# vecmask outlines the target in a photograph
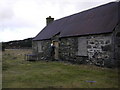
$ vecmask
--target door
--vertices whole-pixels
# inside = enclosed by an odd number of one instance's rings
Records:
[[[55,47],[55,53],[54,57],[55,59],[59,59],[59,42],[58,41],[54,41],[53,44]]]

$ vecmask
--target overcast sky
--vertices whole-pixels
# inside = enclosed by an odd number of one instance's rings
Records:
[[[55,20],[66,16],[86,10],[90,8],[91,8],[116,0],[0,0],[0,42],[4,41],[19,40],[20,40],[31,37],[35,37],[46,25],[46,17],[51,16],[55,18]]]

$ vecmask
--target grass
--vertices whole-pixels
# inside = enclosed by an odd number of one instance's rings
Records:
[[[31,53],[31,50],[23,50],[25,49],[17,50],[13,50],[9,49],[4,52],[3,53],[3,88],[118,88],[118,70],[116,69],[111,69],[98,67],[94,66],[86,65],[77,65],[68,63],[58,62],[47,62],[43,61],[29,62],[24,60],[24,54]],[[95,82],[90,82],[88,81],[97,81]]]

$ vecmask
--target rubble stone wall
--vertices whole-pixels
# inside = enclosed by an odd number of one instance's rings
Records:
[[[112,34],[102,34],[100,35],[96,35],[88,36],[87,39],[87,46],[88,58],[87,62],[91,63],[89,64],[94,64],[100,66],[107,66],[111,64],[112,64],[113,53],[112,44],[113,46],[112,41]]]
[[[45,40],[41,41],[33,41],[33,54],[36,54],[37,55],[39,60],[49,60],[51,58],[50,51],[51,40]],[[39,48],[40,47],[42,48]],[[39,50],[40,49],[42,50]],[[42,52],[39,52],[40,51]]]
[[[120,23],[116,28],[113,34],[114,39],[113,37],[114,43],[114,48],[115,46],[114,51],[114,56],[115,62],[118,66],[119,68],[120,66]]]
[[[102,34],[100,35],[93,35],[85,36],[77,37],[63,38],[61,39],[60,48],[59,55],[60,53],[60,59],[68,61],[73,62],[84,64],[94,64],[100,66],[108,66],[106,65],[112,63],[113,54],[112,43],[112,34]],[[83,43],[84,44],[79,44],[79,43]]]
[[[89,35],[76,37],[72,37],[60,38],[58,39],[58,35],[57,38],[58,41],[59,39],[59,60],[73,62],[71,63],[86,64],[93,64],[99,66],[113,67],[111,66],[114,65],[115,51],[117,56],[116,55],[117,59],[120,58],[120,48],[118,49],[120,42],[120,33],[118,33],[118,38],[114,39],[114,35],[111,33],[107,34],[91,35]],[[33,41],[33,53],[37,54],[40,61],[41,60],[51,60],[50,47],[52,40],[44,40],[42,41]],[[116,45],[116,51],[115,50],[114,47],[115,43]],[[37,50],[40,49],[42,50]],[[119,42],[118,40],[119,38]],[[118,54],[119,52],[119,56]],[[53,39],[54,41],[54,38]]]

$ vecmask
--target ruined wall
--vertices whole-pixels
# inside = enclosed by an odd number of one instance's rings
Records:
[[[63,38],[59,41],[61,42],[60,45],[60,58],[63,60],[84,64],[93,64],[101,66],[106,66],[111,63],[113,56],[112,50],[113,52],[112,45],[112,38],[111,34],[102,34],[100,35],[93,35],[78,37]]]

